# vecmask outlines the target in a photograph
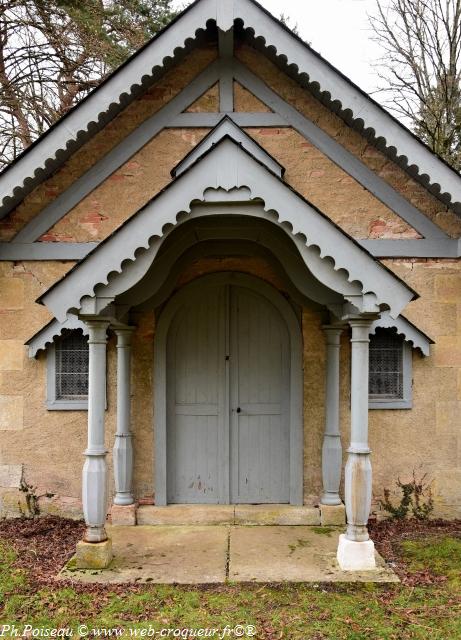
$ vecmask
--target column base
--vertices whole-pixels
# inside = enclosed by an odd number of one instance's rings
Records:
[[[114,504],[120,506],[125,506],[132,505],[134,502],[134,498],[132,494],[128,492],[126,493],[117,493],[114,498]]]
[[[342,504],[342,501],[338,493],[332,493],[324,492],[321,497],[320,501],[322,505],[329,505],[333,506]]]
[[[112,525],[119,526],[132,526],[136,525],[136,516],[137,506],[134,502],[133,504],[126,505],[122,506],[122,505],[113,504],[111,510],[111,519]]]
[[[340,568],[344,571],[364,571],[376,569],[376,565],[374,548],[374,544],[372,540],[358,542],[349,540],[344,533],[339,536],[339,541],[337,553],[337,558]]]
[[[109,538],[103,542],[91,543],[83,540],[78,542],[76,546],[76,566],[80,569],[104,569],[108,567],[113,557],[112,550],[112,543],[110,538]]]

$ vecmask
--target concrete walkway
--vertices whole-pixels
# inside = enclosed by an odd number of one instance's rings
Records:
[[[336,549],[340,528],[308,526],[237,526],[233,525],[183,526],[158,526],[108,527],[113,543],[114,559],[109,568],[103,571],[84,571],[74,569],[72,559],[58,577],[83,582],[116,583],[204,584],[209,583],[241,582],[398,582],[398,578],[377,553],[378,568],[374,571],[355,573],[340,571],[336,561]]]

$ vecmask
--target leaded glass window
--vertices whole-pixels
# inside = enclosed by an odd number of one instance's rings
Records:
[[[394,332],[383,329],[377,329],[375,334],[370,336],[369,363],[369,396],[371,400],[399,400],[404,398],[404,379],[403,354],[404,344],[403,339]]]
[[[88,394],[88,369],[89,357],[88,338],[79,329],[67,332],[57,339],[55,345],[55,394],[56,400],[82,400],[87,398]]]

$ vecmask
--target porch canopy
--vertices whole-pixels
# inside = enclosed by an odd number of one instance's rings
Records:
[[[106,541],[107,483],[106,452],[104,444],[104,421],[106,374],[106,334],[111,327],[117,335],[117,430],[114,450],[115,504],[132,504],[132,454],[130,420],[130,310],[157,306],[169,297],[184,266],[199,255],[228,255],[235,251],[267,257],[291,285],[291,298],[323,308],[327,317],[325,331],[327,346],[326,421],[322,465],[324,486],[322,501],[326,504],[338,504],[342,461],[339,433],[339,337],[346,325],[352,328],[351,383],[351,436],[345,475],[345,499],[348,525],[346,535],[341,537],[338,557],[341,563],[361,570],[375,564],[367,524],[371,503],[371,468],[368,441],[368,337],[383,313],[388,325],[398,318],[400,328],[405,324],[399,316],[404,308],[416,295],[414,291],[377,261],[355,241],[283,181],[283,168],[251,138],[234,124],[223,120],[172,173],[175,180],[80,262],[40,298],[62,326],[74,324],[70,319],[77,316],[85,324],[89,339],[88,444],[83,472],[83,502],[88,542]],[[291,472],[302,476],[302,438],[294,443],[298,462]],[[156,400],[156,430],[161,431],[165,417]],[[290,498],[293,504],[303,504],[301,490]],[[299,399],[293,410],[302,413],[302,403]],[[54,330],[48,326],[46,341]]]

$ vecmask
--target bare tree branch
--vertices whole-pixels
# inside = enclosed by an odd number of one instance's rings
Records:
[[[88,93],[94,87],[173,17],[172,0],[0,0],[0,168],[4,167]]]
[[[461,0],[376,0],[376,15],[370,17],[370,23],[374,33],[374,38],[381,46],[385,53],[378,65],[378,76],[384,82],[379,90],[390,110],[408,122],[415,133],[438,154],[456,169],[461,171]]]

